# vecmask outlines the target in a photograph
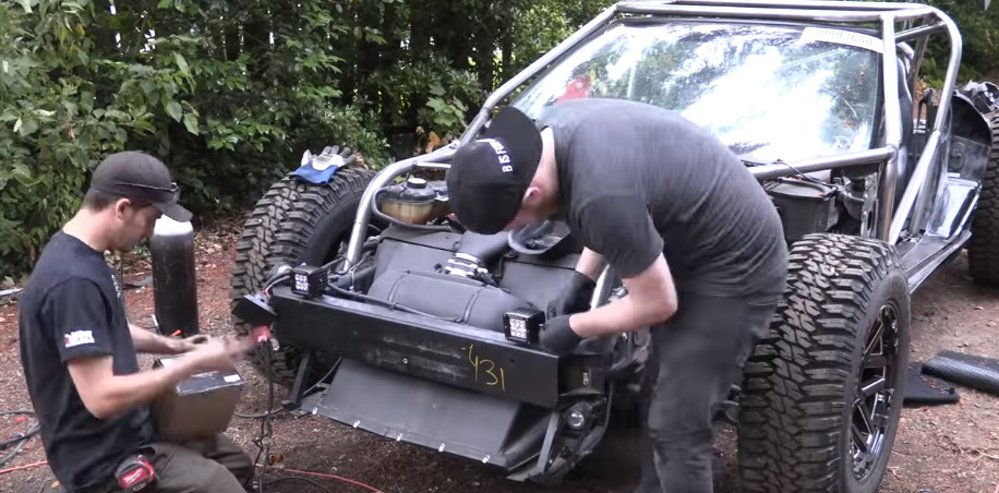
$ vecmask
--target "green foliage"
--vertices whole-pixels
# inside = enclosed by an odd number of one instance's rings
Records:
[[[99,155],[123,149],[130,133],[139,134],[151,130],[150,114],[142,109],[124,107],[113,101],[101,102],[99,63],[91,56],[94,46],[87,34],[93,23],[93,13],[79,2],[53,2],[24,0],[17,5],[0,4],[0,193],[0,272],[14,272],[26,266],[44,240],[77,206],[84,179]]]
[[[109,153],[127,149],[145,150],[167,162],[183,189],[182,200],[200,217],[236,213],[254,202],[270,184],[297,166],[302,152],[344,143],[361,151],[365,163],[375,167],[414,153],[418,130],[425,136],[432,132],[446,140],[458,136],[492,91],[611,4],[611,0],[512,0],[505,2],[478,0],[127,0],[102,0],[18,0],[0,3],[0,277],[25,271],[47,238],[77,209],[93,168]],[[962,78],[995,76],[999,69],[998,7],[983,13],[980,2],[930,0],[955,18],[965,38]],[[925,65],[932,75],[942,72],[939,53]]]
[[[961,65],[958,80],[959,84],[971,80],[991,80],[995,82],[999,77],[999,59],[996,55],[999,51],[999,6],[993,4],[987,10],[981,1],[952,0],[927,0],[927,4],[937,7],[951,17],[959,28],[963,40]],[[929,47],[927,60],[924,66],[926,77],[930,84],[940,88],[946,70],[950,47],[943,41]]]

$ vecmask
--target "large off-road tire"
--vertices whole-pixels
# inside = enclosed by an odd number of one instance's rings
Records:
[[[999,285],[999,114],[991,120],[991,146],[980,197],[975,210],[971,228],[972,236],[968,246],[969,271],[973,279],[984,284]]]
[[[335,258],[342,244],[348,239],[361,197],[374,172],[360,169],[341,169],[328,184],[318,185],[305,182],[289,175],[273,185],[257,203],[251,215],[245,222],[231,274],[231,298],[234,302],[245,294],[259,291],[273,266],[283,263],[321,265]],[[279,350],[273,353],[271,366],[276,382],[286,386],[292,383],[303,353],[299,347],[282,343]],[[314,374],[325,372],[331,363],[327,358],[317,357],[313,366]],[[250,327],[233,316],[233,328],[237,333],[246,334]],[[263,372],[264,355],[262,351],[253,355],[253,364]]]
[[[794,244],[789,255],[788,285],[771,325],[770,336],[759,343],[747,364],[739,414],[738,449],[743,490],[747,492],[846,493],[871,493],[876,491],[888,463],[903,404],[903,388],[908,356],[910,320],[910,301],[907,280],[892,249],[884,243],[845,235],[811,234]]]

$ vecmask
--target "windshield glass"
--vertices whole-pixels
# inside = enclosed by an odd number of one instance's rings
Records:
[[[598,97],[636,100],[676,111],[710,130],[743,159],[757,162],[790,161],[870,148],[879,90],[877,38],[836,30],[723,24],[668,24],[615,26],[571,53],[517,97],[513,105],[536,119],[563,101],[577,98]]]

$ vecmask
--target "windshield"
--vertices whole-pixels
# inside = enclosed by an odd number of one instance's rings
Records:
[[[859,34],[827,29],[721,24],[685,23],[681,24],[617,25],[571,53],[517,97],[513,104],[535,119],[562,102],[574,98],[597,97],[630,99],[677,111],[689,119],[709,129],[744,160],[760,162],[790,161],[870,148],[879,90],[877,39]]]

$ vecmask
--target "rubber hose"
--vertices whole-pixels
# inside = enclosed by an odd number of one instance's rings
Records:
[[[505,252],[509,247],[507,235],[483,235],[469,231],[462,235],[461,244],[456,253],[462,253],[473,256],[478,259],[484,264],[488,263],[496,257]]]

